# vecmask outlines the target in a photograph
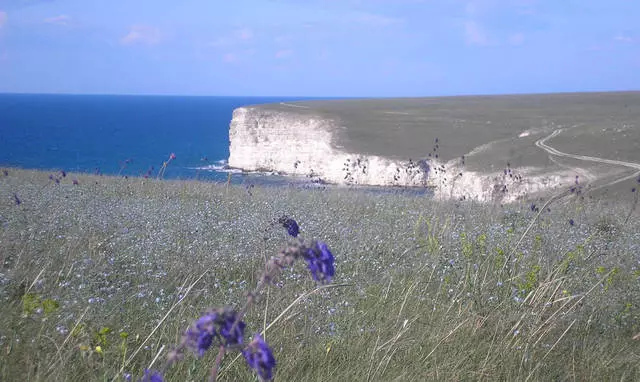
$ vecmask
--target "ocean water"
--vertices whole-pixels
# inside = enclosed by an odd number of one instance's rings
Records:
[[[300,100],[305,98],[277,97],[207,97],[149,96],[59,95],[0,94],[0,166],[9,166],[56,171],[60,170],[128,176],[156,176],[163,162],[174,152],[176,157],[166,169],[164,178],[226,180],[228,175],[224,167],[229,154],[229,126],[234,108],[247,105]],[[234,183],[243,182],[243,175],[233,175]]]

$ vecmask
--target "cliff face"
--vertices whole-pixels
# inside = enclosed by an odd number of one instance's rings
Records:
[[[317,177],[327,182],[337,184],[425,186],[430,173],[430,165],[396,161],[372,155],[367,156],[343,151],[335,140],[335,134],[341,127],[338,122],[323,116],[306,113],[299,113],[294,110],[289,111],[273,110],[262,107],[242,107],[234,111],[230,127],[230,149],[229,166],[249,171],[274,171],[292,175]]]
[[[547,153],[536,147],[540,140],[560,126],[551,124],[528,129],[510,128],[511,120],[498,124],[480,122],[463,129],[455,127],[459,119],[444,119],[431,123],[424,129],[408,135],[403,129],[409,124],[417,124],[427,116],[434,118],[450,113],[448,109],[443,112],[433,111],[410,113],[405,111],[389,123],[394,130],[379,128],[371,124],[375,116],[354,117],[347,123],[351,110],[345,107],[347,112],[328,112],[318,106],[312,107],[305,105],[279,104],[242,107],[234,111],[230,127],[230,154],[228,165],[247,171],[272,171],[295,176],[309,176],[332,184],[431,187],[437,199],[472,199],[480,201],[510,202],[536,194],[557,191],[572,185],[576,174],[590,182],[598,179],[592,168],[549,161]],[[464,151],[449,153],[447,159],[434,154],[419,160],[401,159],[410,151],[412,141],[424,136],[429,140],[442,143],[449,149],[460,141]],[[386,151],[378,147],[371,153],[354,152],[359,144],[364,150],[379,145],[389,146]],[[462,139],[469,130],[479,135],[478,128],[482,134],[466,142]],[[506,169],[513,160],[520,161],[519,165]],[[336,109],[349,103],[336,103],[330,105]],[[395,153],[393,157],[382,156],[384,152]],[[439,127],[438,139],[431,138]],[[504,114],[499,110],[492,115],[498,117]],[[377,136],[363,133],[378,132]],[[610,168],[606,173],[616,175]],[[360,110],[361,106],[357,105],[352,110]],[[368,112],[376,113],[375,107]]]

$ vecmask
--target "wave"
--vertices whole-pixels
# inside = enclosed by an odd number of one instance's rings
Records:
[[[237,168],[233,168],[228,165],[228,161],[225,159],[221,159],[214,162],[214,164],[210,164],[205,166],[201,166],[192,168],[193,169],[203,171],[221,172],[226,173],[242,173],[243,171]]]
[[[226,159],[222,159],[214,162],[214,164],[210,164],[205,166],[194,167],[190,168],[194,170],[205,171],[217,172],[224,173],[239,174],[264,175],[268,176],[275,175],[284,175],[276,171],[249,171],[238,168],[235,168],[228,165],[228,161]]]

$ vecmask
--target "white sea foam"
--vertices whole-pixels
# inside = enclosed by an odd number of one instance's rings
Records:
[[[211,171],[229,173],[243,173],[242,169],[230,167],[226,159],[222,159],[214,162],[216,164],[212,164],[191,168],[193,169],[203,171]]]

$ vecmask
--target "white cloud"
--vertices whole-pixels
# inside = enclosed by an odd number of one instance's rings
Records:
[[[1,29],[6,22],[8,18],[7,13],[3,11],[0,10],[0,27]]]
[[[293,50],[287,49],[282,49],[284,50],[280,50],[275,53],[275,58],[278,59],[285,59],[291,57],[293,54]]]
[[[254,37],[253,29],[245,28],[240,28],[242,29],[237,29],[230,32],[227,35],[219,37],[207,45],[217,47],[227,47],[237,45],[240,43],[247,43],[251,41]]]
[[[234,53],[225,53],[222,58],[224,62],[229,63],[233,63],[238,61],[239,60],[238,56]]]
[[[292,37],[288,35],[284,35],[282,36],[278,36],[274,38],[274,42],[278,44],[287,44],[291,42],[292,41]]]
[[[521,33],[517,33],[512,35],[509,37],[509,43],[512,45],[518,46],[523,44],[525,40],[525,38],[523,34]]]
[[[242,50],[231,51],[226,53],[222,55],[222,61],[226,63],[231,63],[246,62],[250,57],[254,55],[256,51],[255,49],[246,49]]]
[[[472,0],[465,5],[465,13],[472,15],[478,12],[478,4]]]
[[[51,24],[67,26],[70,22],[72,18],[67,15],[61,15],[57,16],[44,19],[44,22],[47,23]]]
[[[158,44],[161,40],[162,36],[160,31],[158,28],[146,25],[133,25],[130,29],[129,33],[120,40],[121,43],[125,45],[133,45],[137,44],[150,45],[154,45]]]
[[[635,40],[631,37],[627,35],[621,34],[617,34],[613,39],[614,41],[626,43],[633,43],[634,41]]]
[[[465,36],[467,44],[476,45],[489,45],[490,42],[483,28],[477,23],[474,21],[470,20],[465,22],[464,26],[465,30]]]
[[[398,18],[390,17],[378,14],[366,13],[362,13],[356,17],[356,21],[363,23],[372,25],[377,26],[387,26],[395,24],[403,23],[403,20]]]
[[[235,33],[238,39],[243,40],[249,40],[253,38],[253,31],[250,29],[246,28],[242,28],[242,29],[236,31]]]

